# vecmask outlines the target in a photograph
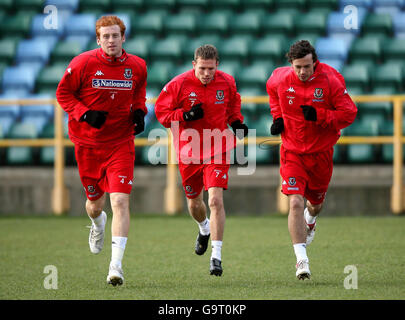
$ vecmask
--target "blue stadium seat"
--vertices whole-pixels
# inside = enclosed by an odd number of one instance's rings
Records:
[[[96,19],[95,15],[91,14],[72,14],[68,19],[66,23],[65,30],[66,36],[78,35],[79,36],[88,36],[95,37],[95,27]]]
[[[49,5],[53,5],[57,7],[59,11],[60,10],[68,10],[74,12],[78,9],[80,0],[46,0],[45,5],[43,6]]]
[[[367,12],[364,8],[358,8],[358,12],[357,29],[353,24],[353,28],[348,29],[345,22],[348,17],[348,13],[338,12],[333,12],[329,15],[327,23],[327,30],[329,37],[333,34],[345,35],[350,34],[357,35],[359,34],[365,17]],[[348,20],[349,26],[352,26],[353,21]]]
[[[342,9],[347,6],[350,5],[354,6],[357,8],[363,7],[364,8],[368,10],[372,10],[373,0],[340,0],[340,8]]]
[[[405,12],[399,12],[401,13],[397,13],[393,18],[393,23],[394,33],[396,37],[403,39],[405,39]]]
[[[63,20],[58,17],[57,22],[56,28],[55,29],[51,28],[47,28],[44,24],[45,21],[46,23],[47,15],[45,14],[38,14],[33,17],[31,25],[31,35],[35,37],[36,36],[48,36],[50,35],[58,37],[62,36],[64,32],[64,25]]]
[[[401,8],[403,8],[405,4],[405,0],[373,0],[373,4],[374,12],[379,13],[388,13],[392,15],[392,16],[401,11]]]
[[[3,75],[3,81],[2,86],[3,90],[14,89],[23,89],[30,93],[34,89],[35,83],[35,72],[31,68],[20,66],[14,67],[9,67],[4,70]]]
[[[348,47],[345,41],[341,39],[337,38],[319,38],[315,44],[317,54],[320,60],[325,59],[338,59],[343,61],[347,61],[346,60],[348,53]]]
[[[325,58],[320,61],[323,63],[325,63],[329,65],[340,72],[341,72],[345,64],[343,60],[339,59],[331,59]]]
[[[17,63],[26,62],[40,62],[46,64],[49,60],[51,50],[48,44],[44,41],[40,41],[35,39],[36,40],[22,40],[19,44],[17,49],[16,60]]]

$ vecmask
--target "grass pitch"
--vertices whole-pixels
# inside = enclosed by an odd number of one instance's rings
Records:
[[[209,276],[210,248],[204,256],[194,255],[194,244],[198,229],[196,223],[188,216],[132,216],[130,232],[123,264],[126,283],[120,287],[107,286],[106,281],[111,251],[111,214],[109,214],[104,250],[98,255],[91,254],[88,247],[89,219],[85,217],[0,217],[0,299],[115,299],[170,300],[185,299],[212,300],[327,299],[405,299],[405,217],[320,217],[314,242],[308,248],[312,278],[308,281],[298,281],[295,277],[295,257],[288,233],[286,216],[245,217],[227,216],[222,257],[224,272],[222,277]],[[46,289],[44,285],[49,274],[43,272],[48,265],[57,267],[57,289]],[[353,267],[349,267],[349,273],[345,273],[346,266],[354,266],[357,271],[357,289],[345,289],[345,277],[351,276],[353,286]]]

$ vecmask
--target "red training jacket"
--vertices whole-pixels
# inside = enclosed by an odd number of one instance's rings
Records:
[[[178,127],[172,127],[173,140],[178,157],[184,156],[194,160],[205,160],[211,158],[217,154],[227,152],[235,147],[235,135],[229,130],[227,125],[232,123],[237,120],[243,121],[243,117],[241,113],[241,99],[240,95],[237,91],[235,81],[233,77],[219,70],[216,71],[214,78],[211,82],[205,85],[196,77],[193,69],[175,77],[162,90],[155,104],[155,111],[158,121],[167,128],[171,127],[172,122],[178,122]],[[204,117],[201,119],[187,122],[183,120],[183,112],[190,110],[192,106],[202,102],[202,107],[204,111]],[[203,132],[217,129],[218,136],[223,133],[221,145],[215,144],[212,140],[216,140]],[[201,148],[190,149],[192,140]],[[204,148],[204,145],[209,146],[208,140],[212,139],[211,148]],[[199,133],[197,138],[193,133]]]
[[[123,50],[123,54],[118,58],[112,58],[106,55],[102,49],[98,48],[81,54],[74,58],[66,69],[65,73],[58,86],[56,93],[57,100],[61,106],[69,115],[69,137],[76,144],[88,146],[112,146],[134,139],[134,125],[132,121],[132,112],[136,109],[142,109],[146,115],[147,109],[145,105],[146,97],[146,81],[147,75],[146,64],[144,60],[134,55],[128,54]],[[89,109],[107,111],[106,123],[99,129],[94,128],[84,121],[79,121],[82,115]]]
[[[270,108],[274,120],[280,117],[284,119],[284,129],[281,135],[283,145],[285,149],[299,154],[326,151],[335,145],[340,136],[340,130],[350,125],[355,119],[357,112],[357,108],[347,92],[343,76],[329,65],[316,61],[314,73],[305,83],[299,79],[291,66],[282,67],[275,69],[267,82],[266,88],[269,95]],[[317,109],[317,121],[306,121],[300,105],[310,105]]]

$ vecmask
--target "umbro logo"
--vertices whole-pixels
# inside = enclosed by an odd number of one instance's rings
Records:
[[[290,87],[290,88],[285,91],[292,93],[295,93],[295,91],[293,87]]]
[[[95,74],[95,76],[100,76],[104,75],[102,71],[100,70],[98,70]]]

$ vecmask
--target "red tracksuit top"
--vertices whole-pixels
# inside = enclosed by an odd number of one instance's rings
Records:
[[[239,120],[243,122],[243,117],[241,113],[241,99],[240,95],[237,91],[234,77],[217,69],[213,80],[206,85],[202,84],[200,80],[196,77],[193,69],[174,77],[162,90],[155,104],[155,112],[158,120],[164,127],[170,128],[173,121],[178,121],[178,130],[172,130],[174,144],[178,156],[180,155],[179,150],[182,152],[188,152],[188,156],[195,159],[187,148],[183,149],[192,139],[186,135],[191,132],[185,129],[193,129],[197,131],[200,138],[200,148],[198,160],[206,160],[221,152],[229,151],[235,147],[235,138],[232,132],[229,130],[227,125]],[[203,148],[204,142],[204,137],[207,139],[207,135],[202,134],[205,128],[211,130],[218,129],[227,134],[223,136],[221,148],[215,148],[215,143],[211,143],[212,149]],[[190,110],[192,106],[202,102],[202,107],[204,111],[204,117],[201,119],[187,122],[183,120],[183,112]]]
[[[280,117],[284,119],[284,129],[281,135],[283,147],[287,150],[300,154],[314,153],[328,150],[335,145],[340,136],[340,130],[350,125],[355,119],[357,112],[357,108],[347,92],[343,76],[329,65],[316,61],[314,73],[305,83],[299,79],[291,66],[282,67],[275,69],[267,82],[266,88],[269,95],[270,109],[274,120]],[[310,105],[317,109],[317,121],[306,121],[300,105]]]
[[[66,69],[65,73],[58,86],[56,93],[57,100],[61,106],[69,115],[69,137],[76,144],[93,147],[106,146],[112,146],[134,139],[134,125],[132,121],[132,112],[136,109],[142,109],[146,115],[147,109],[145,105],[146,97],[146,81],[147,75],[146,64],[144,60],[134,55],[128,54],[123,49],[123,54],[118,58],[112,58],[106,55],[102,49],[98,48],[81,54],[74,58]],[[82,115],[89,109],[107,111],[106,123],[99,129],[94,128],[84,121],[79,121]]]

